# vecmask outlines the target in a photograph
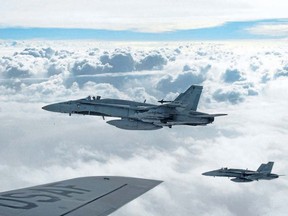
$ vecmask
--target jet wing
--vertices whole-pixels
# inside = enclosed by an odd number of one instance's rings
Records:
[[[71,216],[81,216],[85,215],[102,216],[108,215],[127,203],[131,201],[154,187],[161,183],[160,181],[136,178],[122,177],[101,177],[87,177],[71,179],[53,183],[27,188],[0,193],[0,216],[13,216],[17,215],[24,216],[40,215],[43,216],[62,216],[66,215]]]

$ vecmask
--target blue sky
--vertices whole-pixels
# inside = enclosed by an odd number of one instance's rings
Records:
[[[218,26],[204,28],[185,30],[179,30],[160,32],[142,32],[130,30],[114,30],[70,28],[36,28],[12,27],[0,28],[0,39],[24,40],[35,39],[47,39],[51,40],[74,39],[89,39],[102,40],[125,41],[160,41],[205,40],[228,40],[251,39],[276,39],[287,38],[288,24],[288,19],[269,19],[265,20],[248,21],[228,22]],[[279,30],[278,34],[274,32]]]

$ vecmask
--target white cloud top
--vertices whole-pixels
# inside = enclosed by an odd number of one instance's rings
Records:
[[[286,0],[276,0],[272,1],[266,0],[242,0],[234,1],[222,0],[218,1],[208,0],[183,0],[179,1],[167,0],[148,0],[144,1],[122,0],[124,1],[112,0],[103,1],[97,0],[64,0],[60,1],[54,0],[47,1],[31,0],[22,1],[20,0],[9,0],[11,1],[0,0],[1,26],[46,27],[87,28],[117,30],[133,30],[149,32],[157,32],[184,29],[189,29],[216,26],[228,21],[235,21],[260,19],[283,18],[287,17],[287,10],[288,4]]]
[[[270,36],[283,37],[288,38],[288,22],[282,22],[284,23],[278,22],[280,23],[265,23],[257,25],[253,27],[247,29],[248,31],[249,32],[256,35],[265,35]]]
[[[287,201],[287,176],[273,181],[261,181],[243,185],[234,183],[225,178],[211,178],[200,175],[204,172],[225,166],[239,168],[257,169],[260,163],[275,160],[274,173],[287,174],[288,159],[288,119],[287,115],[288,99],[288,75],[287,46],[285,41],[202,43],[102,43],[90,41],[84,42],[10,41],[0,41],[0,48],[0,161],[1,191],[21,187],[50,182],[73,177],[91,175],[121,175],[160,179],[165,181],[162,185],[118,211],[114,215],[150,215],[154,216],[167,215],[214,215],[218,216],[243,215],[284,215],[288,212]],[[108,125],[100,118],[88,116],[58,114],[44,111],[41,107],[50,103],[84,97],[88,95],[100,95],[104,98],[118,98],[154,102],[162,98],[171,100],[193,83],[204,85],[198,110],[210,113],[229,113],[226,117],[219,118],[211,125],[204,127],[193,127],[183,126],[162,129],[157,131],[126,131]]]

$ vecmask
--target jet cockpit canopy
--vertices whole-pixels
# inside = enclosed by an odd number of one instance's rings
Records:
[[[87,97],[83,99],[90,101],[93,100],[100,100],[101,98],[101,96],[95,96],[97,97],[93,96],[91,97],[90,95]]]

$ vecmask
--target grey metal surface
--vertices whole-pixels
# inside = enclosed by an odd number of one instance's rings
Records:
[[[165,126],[170,127],[170,128],[175,125],[186,125],[190,126],[205,125],[212,123],[215,117],[226,115],[227,114],[209,114],[196,111],[203,87],[201,86],[191,85],[185,92],[180,94],[174,101],[168,101],[160,100],[161,105],[156,105],[125,100],[113,99],[103,99],[99,96],[95,97],[88,96],[87,98],[51,104],[41,108],[48,111],[72,114],[93,115],[105,117],[117,117],[121,119],[107,121],[107,123],[116,127],[129,130],[153,130],[160,129]]]
[[[86,177],[71,179],[33,187],[10,191],[0,193],[0,216],[13,216],[17,215],[24,216],[62,216],[67,215],[72,216],[86,216],[84,215],[103,216],[108,215],[127,203],[131,201],[154,187],[161,183],[163,181],[126,177],[103,176],[99,177]]]

